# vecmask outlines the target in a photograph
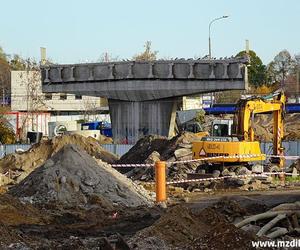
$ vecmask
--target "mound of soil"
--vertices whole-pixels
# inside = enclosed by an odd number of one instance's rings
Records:
[[[17,171],[21,174],[14,177],[14,181],[18,182],[25,178],[32,170],[41,165],[48,159],[60,150],[64,146],[68,144],[73,144],[77,145],[87,152],[90,155],[98,159],[100,159],[108,163],[113,163],[118,160],[117,156],[103,149],[98,141],[91,137],[87,138],[79,135],[64,135],[60,137],[55,137],[51,140],[43,141],[37,144],[35,144],[27,151],[21,154],[16,154],[18,153],[8,155],[1,159],[0,160],[0,173],[4,173],[10,170]]]
[[[257,241],[258,239],[256,236],[244,231],[237,228],[232,224],[222,222],[212,227],[207,227],[206,232],[200,237],[195,240],[188,249],[204,249],[209,250],[213,249],[218,250],[218,249],[231,250],[249,250],[253,248],[251,241]]]
[[[123,177],[123,179],[115,175],[113,171],[108,171],[105,163],[98,163],[80,147],[76,145],[69,144],[62,147],[61,150],[45,162],[45,164],[39,167],[32,172],[22,181],[18,184],[14,186],[9,190],[9,194],[20,198],[24,201],[28,201],[34,203],[46,203],[55,202],[71,204],[86,204],[91,196],[95,195],[100,197],[108,203],[117,204],[132,207],[143,205],[151,205],[152,203],[146,195],[146,190],[143,194],[141,188],[137,189],[128,178]]]
[[[192,244],[199,235],[203,234],[207,231],[208,227],[212,227],[218,223],[225,222],[225,219],[220,215],[216,213],[212,209],[208,208],[204,210],[199,214],[192,212],[189,208],[184,205],[176,205],[168,210],[160,219],[151,226],[139,232],[132,238],[130,242],[131,246],[135,249],[143,249],[153,237],[158,239],[159,246],[155,245],[153,249],[158,249],[164,245],[166,247],[160,249],[171,249],[174,247],[178,247],[183,249]]]
[[[12,243],[20,245],[22,244],[23,240],[21,236],[11,228],[8,227],[0,223],[0,249],[14,249],[14,248],[10,248],[9,247]],[[19,248],[20,249],[22,249],[23,248]],[[16,249],[18,249],[18,248],[15,248]],[[25,247],[24,249],[26,249]]]
[[[13,226],[27,224],[45,224],[47,221],[47,216],[43,215],[40,211],[31,205],[29,204],[24,205],[26,204],[21,203],[18,199],[6,194],[4,194],[0,196],[0,224],[8,226]]]
[[[188,205],[177,205],[170,208],[153,225],[137,233],[129,242],[133,249],[144,249],[150,246],[149,243],[153,244],[152,249],[239,249],[251,249],[251,240],[257,240],[256,236],[237,228],[231,223],[234,218],[247,214],[247,211],[241,207],[238,203],[227,199],[223,199],[213,205],[202,210],[188,208]]]

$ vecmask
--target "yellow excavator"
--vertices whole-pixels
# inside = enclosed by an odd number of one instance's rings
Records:
[[[254,128],[253,127],[255,114],[272,113],[273,115],[273,157],[270,158],[270,163],[266,167],[266,171],[278,171],[284,167],[284,158],[282,157],[284,150],[282,146],[282,140],[284,131],[283,126],[283,121],[286,99],[284,92],[279,90],[270,95],[260,97],[254,96],[244,99],[239,100],[237,104],[237,110],[232,125],[221,120],[217,123],[213,123],[213,131],[220,133],[211,133],[214,134],[222,135],[222,131],[230,130],[230,135],[222,136],[207,136],[193,142],[193,155],[194,159],[198,159],[210,157],[221,157],[203,161],[204,165],[212,167],[212,169],[217,169],[214,167],[228,167],[236,165],[242,165],[251,166],[254,162],[266,160],[266,156],[261,153],[260,146],[260,142],[255,140]]]

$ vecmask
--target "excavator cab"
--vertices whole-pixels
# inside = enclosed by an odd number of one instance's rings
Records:
[[[233,131],[233,120],[231,119],[215,119],[212,123],[211,131],[211,135],[214,136],[218,136],[216,137],[223,136],[221,137],[231,136]]]

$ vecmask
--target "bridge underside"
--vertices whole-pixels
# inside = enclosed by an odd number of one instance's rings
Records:
[[[43,92],[49,93],[53,92],[104,97],[108,98],[110,112],[114,139],[115,142],[135,143],[140,137],[149,134],[156,134],[165,136],[169,136],[175,119],[175,113],[178,106],[178,97],[225,90],[242,90],[247,87],[244,80],[244,64],[248,61],[244,59],[235,59],[233,60],[214,60],[210,61],[196,60],[161,61],[147,62],[125,62],[90,64],[66,65],[54,65],[42,68],[42,86]]]

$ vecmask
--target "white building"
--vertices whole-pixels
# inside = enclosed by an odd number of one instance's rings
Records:
[[[108,106],[105,98],[85,96],[68,94],[52,93],[54,94],[46,94],[42,93],[41,79],[40,72],[36,71],[11,71],[11,109],[14,111],[47,111],[52,113],[69,112],[73,114],[85,112],[90,111],[108,111]]]
[[[81,120],[83,119],[93,121],[105,121],[110,122],[107,99],[98,97],[84,96],[59,93],[48,94],[42,93],[41,76],[39,71],[11,71],[11,111],[16,112],[27,113],[21,117],[30,117],[26,120],[31,120],[26,131],[30,131],[32,130],[45,133],[43,134],[48,136],[48,128],[44,128],[42,132],[38,123],[58,122],[67,121]],[[40,116],[45,118],[45,114],[48,114],[46,120],[42,118],[43,122],[39,122]],[[19,125],[12,124],[17,127]]]

